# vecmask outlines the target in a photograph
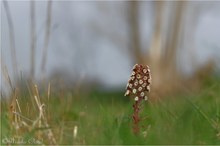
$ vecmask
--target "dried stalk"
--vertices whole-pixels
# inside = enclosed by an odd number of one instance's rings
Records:
[[[41,70],[44,75],[45,72],[45,68],[47,60],[47,55],[49,42],[50,36],[51,20],[52,16],[51,18],[52,6],[52,1],[48,1],[47,12],[47,21],[46,25],[45,38],[43,51],[43,55],[41,67]]]
[[[30,29],[31,37],[31,55],[30,53],[31,59],[30,57],[31,61],[30,59],[31,62],[30,67],[30,75],[31,79],[34,79],[35,73],[35,59],[36,43],[36,32],[35,23],[36,25],[35,18],[35,1],[31,1],[30,4],[30,11],[31,25]]]
[[[10,43],[11,52],[12,64],[14,75],[15,78],[18,74],[17,60],[16,53],[15,40],[14,27],[10,11],[8,4],[8,2],[7,1],[3,1],[3,3],[5,10],[6,14],[9,27],[9,31]]]

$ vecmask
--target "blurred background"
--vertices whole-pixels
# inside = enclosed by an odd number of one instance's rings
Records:
[[[183,1],[178,1],[174,2],[168,1],[151,1],[115,2],[111,1],[105,2],[93,1],[95,2],[65,1],[2,1],[1,6],[1,88],[2,95],[8,92],[8,83],[4,76],[6,71],[14,84],[21,79],[31,79],[35,82],[41,83],[45,81],[57,86],[64,85],[71,89],[77,88],[88,89],[96,88],[108,90],[124,90],[133,65],[137,63],[146,64],[150,66],[153,80],[152,87],[152,94],[157,93],[166,94],[181,90],[183,86],[188,88],[188,85],[197,86],[203,78],[219,74],[220,66],[218,62],[220,61],[220,2],[216,1],[211,2]]]
[[[51,145],[74,144],[78,145],[93,144],[103,145],[110,144],[168,144],[195,144],[199,145],[210,144],[220,144],[220,28],[220,1],[128,1],[18,1],[1,1],[1,60],[1,104],[0,113],[1,123],[0,142],[5,145],[21,144],[16,138],[29,142],[31,138],[37,140],[34,144]],[[134,100],[124,97],[125,88],[133,67],[136,63],[149,65],[152,78],[151,91],[148,95],[148,101],[142,103],[140,108],[139,135],[132,134],[133,122],[132,116]]]

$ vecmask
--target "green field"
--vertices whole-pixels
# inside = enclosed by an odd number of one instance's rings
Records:
[[[125,144],[199,144],[220,144],[220,85],[218,81],[207,84],[204,88],[200,88],[200,92],[177,95],[170,97],[158,98],[156,101],[151,99],[144,104],[141,113],[140,132],[137,136],[132,133],[132,100],[123,96],[124,91],[115,92],[93,91],[86,94],[75,94],[72,92],[55,92],[52,87],[49,96],[47,91],[39,91],[39,100],[41,105],[45,104],[43,112],[44,118],[40,114],[34,94],[32,90],[26,92],[22,90],[17,96],[17,101],[20,107],[16,106],[17,115],[10,112],[10,103],[5,100],[1,100],[1,144],[18,144],[22,145],[27,144],[52,144],[51,137],[55,139],[55,143],[60,145],[83,144],[101,145],[114,144],[120,145]]]

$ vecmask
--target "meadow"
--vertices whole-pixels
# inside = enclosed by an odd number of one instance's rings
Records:
[[[136,136],[132,131],[132,105],[133,101],[127,97],[124,97],[124,89],[120,89],[116,91],[93,90],[89,92],[80,91],[76,93],[75,92],[62,90],[58,91],[49,86],[41,91],[37,85],[26,85],[23,90],[14,89],[14,93],[11,95],[10,100],[1,99],[1,145],[8,144],[12,145],[15,144],[22,145],[26,144],[33,145],[51,144],[64,145],[85,145],[89,144],[96,145],[105,145],[109,144],[126,145],[131,144],[135,145],[140,144],[176,144],[194,144],[201,145],[203,144],[216,145],[220,144],[220,84],[219,79],[208,80],[197,92],[192,92],[188,91],[183,94],[179,94],[155,99],[149,95],[149,100],[143,105],[141,113],[140,132]]]

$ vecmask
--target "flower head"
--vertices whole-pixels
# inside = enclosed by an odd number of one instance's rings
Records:
[[[132,70],[131,76],[129,80],[127,85],[126,90],[125,96],[129,95],[133,95],[133,98],[140,99],[144,99],[146,92],[145,94],[146,90],[148,93],[150,90],[151,79],[150,70],[148,66],[147,65],[135,64]],[[136,98],[137,97],[139,98]]]

